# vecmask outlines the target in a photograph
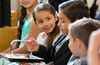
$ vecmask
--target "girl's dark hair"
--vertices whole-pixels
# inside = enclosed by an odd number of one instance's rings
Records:
[[[35,13],[39,12],[40,11],[47,11],[51,13],[52,15],[56,16],[56,12],[53,6],[49,4],[43,3],[42,3],[38,5],[34,8],[34,11],[33,16],[36,23]],[[52,45],[53,41],[56,36],[60,31],[58,25],[57,27],[58,21],[56,21],[56,24],[54,30],[50,33],[46,34],[48,35],[48,38],[46,40],[46,47],[50,47]]]
[[[24,23],[24,18],[26,17],[27,13],[26,12],[26,8],[25,8],[21,6],[21,11],[19,19],[19,23],[18,30],[18,36],[17,34],[18,39],[22,39],[21,38],[22,27]]]
[[[67,17],[69,17],[67,18],[71,21],[69,22],[73,22],[77,20],[78,19],[82,19],[80,18],[87,17],[88,19],[89,15],[89,11],[88,7],[85,2],[77,0],[75,1],[68,1],[63,3],[59,5],[59,10],[61,10],[63,14]]]

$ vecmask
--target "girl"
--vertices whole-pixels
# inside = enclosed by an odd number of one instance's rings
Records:
[[[22,27],[18,30],[21,31],[21,40],[30,39],[28,38],[32,37],[36,38],[39,32],[39,30],[34,21],[33,20],[32,14],[33,12],[34,7],[38,4],[38,0],[19,0],[20,4],[24,7],[22,8],[26,8],[26,17],[23,12],[22,15],[22,17],[21,15],[19,22],[20,20],[20,24]],[[21,42],[20,46],[24,45],[23,44],[23,42]],[[23,20],[22,21],[22,19],[23,19]],[[21,25],[21,23],[22,23],[22,24]],[[34,29],[33,30],[33,28],[34,28]],[[36,32],[36,30],[37,30],[37,31]]]
[[[89,17],[89,9],[88,9],[88,6],[85,5],[85,3],[83,1],[78,1],[78,0],[75,1],[72,0],[72,1],[67,1],[67,2],[65,2],[59,5],[59,23],[58,23],[59,26],[62,31],[64,34],[68,36],[68,26],[71,23],[75,22],[77,20],[83,18],[83,17],[87,17],[88,18]],[[70,60],[69,61],[66,58],[67,62],[66,62],[67,63],[66,65],[75,65],[73,63],[74,60],[78,58],[76,56],[71,56],[71,58],[69,56]],[[69,43],[66,44],[67,47],[66,48],[68,48],[68,44],[70,46]],[[62,48],[60,48],[61,50]],[[65,65],[64,63],[63,65]],[[66,40],[69,41],[69,40]],[[63,44],[63,45],[65,45]],[[72,63],[70,64],[70,63]],[[63,46],[64,47],[64,46]],[[69,54],[70,55],[70,54]],[[68,63],[67,62],[68,62]]]
[[[57,40],[61,35],[60,30],[59,32],[59,27],[57,25],[58,22],[56,12],[52,6],[48,4],[43,4],[39,5],[35,8],[34,15],[33,13],[36,23],[42,31],[45,31],[41,33],[40,33],[38,37],[37,38],[37,43],[41,44],[45,44],[43,45],[47,48],[49,48],[55,45],[55,43]],[[50,59],[50,58],[51,57],[47,58]],[[50,50],[49,53],[51,50],[50,48]],[[42,9],[41,7],[42,6]]]
[[[22,40],[26,40],[32,37],[36,38],[40,31],[36,24],[35,23],[33,19],[33,16],[32,15],[34,7],[38,4],[38,0],[19,0],[19,2],[22,8],[21,11],[21,15],[19,19],[18,29],[19,33],[18,35],[18,39]],[[16,42],[18,43],[14,43],[12,46],[12,50],[16,50],[18,48],[23,46],[25,42]],[[3,52],[4,53],[9,53],[11,51],[9,47],[8,49]],[[20,50],[19,51],[20,53]]]
[[[57,45],[55,44],[58,39],[63,34],[61,33],[60,32],[59,27],[57,25],[58,21],[58,17],[57,17],[55,9],[53,8],[54,7],[48,4],[40,4],[36,6],[34,10],[33,16],[35,21],[37,25],[40,29],[40,30],[44,31],[40,33],[37,38],[37,43],[35,39],[34,41],[36,44],[33,43],[32,45],[30,42],[28,42],[23,46],[23,48],[18,49],[12,52],[17,53],[23,53],[27,51],[27,53],[30,49],[31,47],[31,50],[35,53],[33,54],[44,58],[47,63],[53,60],[52,58],[53,58],[51,54],[53,47],[53,46]],[[35,50],[39,49],[36,53],[33,51],[37,51]],[[22,50],[22,52],[18,52],[18,50]]]
[[[19,30],[18,35],[18,39],[23,40],[24,40],[28,39],[32,37],[36,38],[40,31],[36,24],[35,23],[33,19],[33,16],[32,15],[34,7],[38,4],[38,0],[19,0],[19,2],[21,6],[21,15],[19,19],[18,26],[18,32]],[[19,48],[17,47],[22,47],[23,46],[25,42],[18,42],[20,43],[16,43],[12,45],[12,48],[13,50]],[[4,52],[8,53],[10,50],[11,49],[8,49],[5,51]],[[33,28],[34,28],[34,29],[33,30]]]

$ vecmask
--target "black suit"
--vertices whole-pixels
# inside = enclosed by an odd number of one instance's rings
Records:
[[[96,15],[96,11],[98,7],[96,4],[96,1],[98,0],[94,0],[94,2],[91,8],[90,9],[90,17],[94,19],[95,15]]]
[[[40,48],[38,52],[34,52],[33,55],[34,55],[44,58],[46,63],[53,61],[54,65],[66,65],[71,55],[71,53],[68,47],[69,40],[65,40],[65,37],[67,36],[60,36],[60,37],[57,41],[54,46],[50,46],[49,48],[43,47],[45,46],[40,45]],[[62,42],[64,40],[63,44],[57,53],[55,55],[55,48],[58,44]]]
[[[69,0],[48,0],[51,5],[54,6],[55,10],[56,9],[57,12],[58,10],[59,3],[60,4],[64,2]]]

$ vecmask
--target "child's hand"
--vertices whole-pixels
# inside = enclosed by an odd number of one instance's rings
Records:
[[[39,47],[39,46],[35,39],[34,38],[30,38],[26,44],[27,50],[31,52],[38,51]]]

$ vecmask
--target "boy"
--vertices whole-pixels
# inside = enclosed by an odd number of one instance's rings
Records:
[[[100,22],[97,21],[92,19],[86,18],[84,19],[78,20],[70,25],[69,26],[69,32],[70,40],[69,47],[71,51],[76,58],[72,63],[68,63],[68,65],[87,65],[87,61],[86,63],[87,59],[86,61],[87,57],[87,53],[88,45],[89,37],[91,33],[99,28],[100,28]]]

